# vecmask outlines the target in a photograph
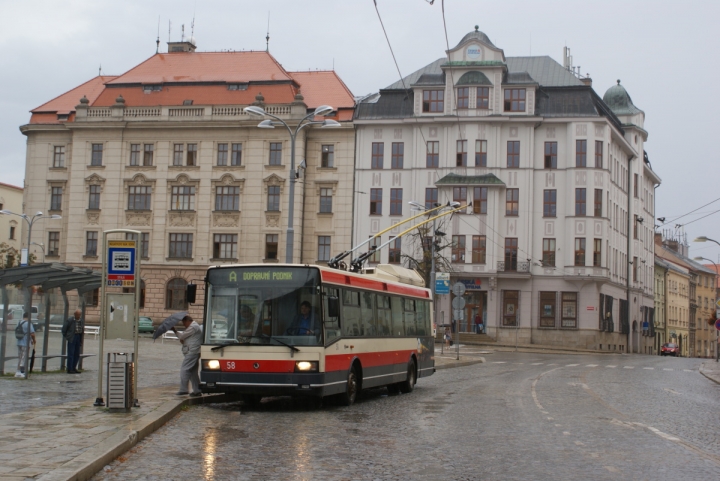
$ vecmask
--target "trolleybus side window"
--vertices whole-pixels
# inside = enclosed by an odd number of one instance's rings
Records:
[[[343,336],[361,336],[360,327],[360,295],[358,291],[343,290],[342,309],[341,317],[343,321],[341,325]]]
[[[339,313],[335,316],[330,316],[331,312],[329,305],[332,302],[339,302],[340,289],[325,287],[324,290],[323,302],[324,314],[324,325],[326,336],[326,344],[331,343],[341,336],[340,327],[340,318],[338,317]],[[335,301],[331,301],[331,299],[335,299]]]
[[[417,324],[415,308],[415,299],[404,299],[403,305],[405,326],[405,333],[409,336],[413,336],[417,334]]]
[[[391,298],[392,314],[392,336],[397,337],[401,337],[405,336],[405,330],[403,310],[403,299],[399,297],[394,296]]]
[[[377,295],[377,316],[378,336],[388,336],[392,335],[392,315],[390,297],[383,295]]]
[[[361,335],[368,337],[373,337],[377,335],[377,332],[375,324],[374,307],[375,293],[369,292],[363,292],[361,295],[361,317],[362,321],[361,330]]]
[[[428,304],[426,301],[416,300],[417,326],[417,335],[424,336],[431,332],[429,328],[430,322]]]

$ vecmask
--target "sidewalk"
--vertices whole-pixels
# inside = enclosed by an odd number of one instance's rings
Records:
[[[716,362],[713,360],[709,360],[702,363],[700,369],[700,373],[709,379],[716,383],[720,384],[720,363]]]

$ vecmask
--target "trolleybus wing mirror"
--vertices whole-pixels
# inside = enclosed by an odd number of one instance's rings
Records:
[[[186,302],[190,304],[196,303],[196,299],[197,285],[191,283],[187,285],[186,290]]]

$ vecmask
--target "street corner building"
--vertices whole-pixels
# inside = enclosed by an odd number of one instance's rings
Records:
[[[330,248],[348,248],[351,239],[354,139],[352,120],[355,102],[351,92],[334,71],[287,72],[268,51],[198,52],[194,40],[168,43],[168,53],[157,53],[122,75],[100,75],[32,110],[29,123],[19,128],[27,138],[25,212],[41,211],[63,216],[36,228],[45,245],[45,259],[100,270],[103,231],[123,228],[142,232],[136,239],[141,260],[141,315],[161,318],[186,307],[185,285],[203,279],[208,265],[250,262],[278,262],[279,253],[284,251],[287,230],[294,229],[293,259],[310,264],[328,260]],[[258,128],[258,120],[243,109],[249,106],[259,106],[294,129],[307,115],[312,123],[298,133],[295,144],[296,168],[291,170],[291,140],[287,129],[278,121],[275,130]],[[320,105],[333,106],[326,118],[340,123],[340,128],[322,130],[311,114]],[[201,318],[202,301],[189,308],[192,315]],[[98,306],[98,294],[86,297],[90,305]],[[288,206],[294,206],[293,224],[289,225]]]
[[[358,101],[354,118],[356,138],[354,245],[409,216],[409,200],[430,207],[453,201],[469,205],[467,210],[443,219],[435,232],[425,229],[415,237],[392,239],[401,229],[394,229],[373,244],[379,245],[390,240],[389,249],[377,253],[369,260],[379,263],[405,263],[423,257],[431,243],[438,245],[437,271],[451,272],[450,283],[463,282],[467,288],[463,319],[456,323],[460,332],[483,332],[499,341],[529,343],[614,351],[651,353],[654,345],[654,214],[655,188],[662,181],[652,168],[644,147],[649,134],[643,129],[645,113],[635,106],[619,79],[601,98],[593,89],[591,80],[573,69],[566,50],[563,66],[548,56],[509,57],[476,27],[443,56],[387,87]],[[436,304],[436,323],[450,325],[452,317],[451,295],[439,295]]]

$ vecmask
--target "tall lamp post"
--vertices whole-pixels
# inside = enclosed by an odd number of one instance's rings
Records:
[[[0,214],[7,215],[14,215],[20,217],[26,221],[28,225],[27,248],[21,250],[21,266],[25,266],[28,265],[29,259],[29,251],[31,244],[31,239],[32,227],[35,222],[42,219],[61,219],[61,215],[46,215],[39,211],[34,215],[32,216],[25,214],[19,214],[6,210],[0,210]],[[25,340],[26,341],[25,358],[24,364],[25,368],[25,379],[29,379],[29,355],[30,331],[29,324]],[[29,292],[26,297],[26,303],[24,312],[29,314],[29,322],[32,323],[32,311],[31,307],[32,303],[31,295]],[[17,321],[22,323],[22,320]]]
[[[717,331],[716,348],[716,362],[720,362],[720,331]],[[711,262],[714,266],[717,274],[720,278],[720,272],[718,269],[718,265],[713,261],[707,258],[701,257],[703,256],[699,256],[692,259],[697,261],[704,260]],[[705,241],[698,241],[699,238],[694,240],[697,242],[703,242]],[[717,291],[717,280],[716,282],[716,293]],[[710,241],[712,239],[703,238]],[[717,303],[716,308],[717,310]]]
[[[290,135],[291,141],[291,151],[290,180],[288,208],[288,223],[286,245],[286,263],[293,263],[294,237],[294,198],[295,184],[297,176],[295,172],[295,150],[296,136],[301,129],[309,125],[320,124],[322,128],[340,127],[342,124],[330,119],[326,119],[322,121],[314,121],[309,119],[316,117],[324,117],[331,113],[334,109],[328,105],[323,105],[318,107],[311,113],[301,119],[294,130],[282,119],[272,114],[267,113],[262,107],[256,106],[248,106],[243,110],[247,113],[259,117],[270,117],[276,120],[264,120],[258,124],[258,128],[266,128],[271,129],[278,125],[282,125],[286,127]]]

